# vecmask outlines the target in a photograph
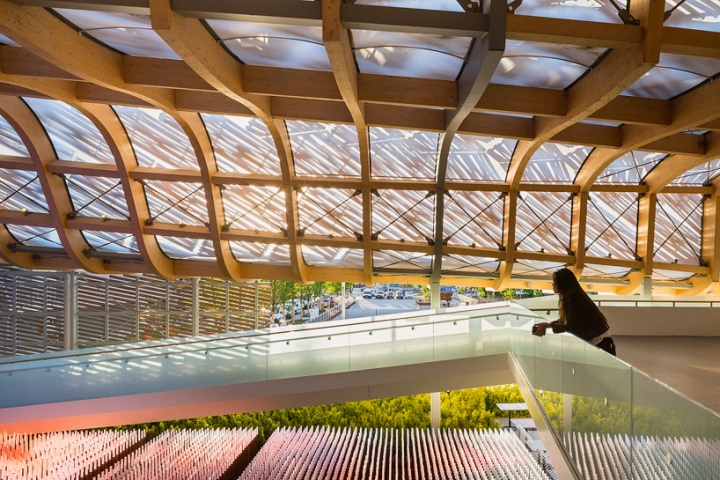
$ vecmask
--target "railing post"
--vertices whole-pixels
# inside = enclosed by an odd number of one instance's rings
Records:
[[[64,308],[64,350],[77,350],[77,271],[65,271]]]
[[[441,424],[441,396],[440,392],[434,392],[430,394],[431,404],[431,428],[435,429],[439,429]]]
[[[341,312],[341,320],[345,320],[346,316],[345,315],[345,310],[346,306],[345,305],[346,301],[346,297],[345,282],[342,282],[342,291]]]
[[[255,323],[254,328],[256,331],[259,327],[259,317],[258,319],[259,313],[258,311],[259,307],[259,301],[258,297],[259,293],[259,285],[257,279],[254,283],[254,315]]]
[[[199,287],[200,278],[198,277],[191,278],[192,296],[191,302],[192,314],[192,336],[199,336],[199,293],[200,285]]]

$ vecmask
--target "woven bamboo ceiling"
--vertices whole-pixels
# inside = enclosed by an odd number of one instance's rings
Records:
[[[707,1],[595,0],[579,1],[515,0],[510,4],[451,0],[16,0],[0,0],[0,218],[0,257],[9,264],[32,269],[82,269],[97,273],[154,273],[163,277],[214,276],[242,280],[259,278],[374,283],[437,283],[505,288],[548,288],[551,271],[568,264],[592,290],[634,293],[647,276],[665,294],[712,293],[719,279],[717,174],[720,168],[720,74],[720,3]]]

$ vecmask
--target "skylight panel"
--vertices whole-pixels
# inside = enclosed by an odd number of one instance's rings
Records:
[[[156,236],[159,246],[165,255],[172,259],[189,260],[212,261],[216,259],[212,240],[175,237]]]
[[[672,185],[693,185],[700,186],[710,184],[720,173],[720,160],[716,159],[693,168],[682,174],[669,183]]]
[[[408,178],[420,178],[431,179],[435,177],[437,151],[439,134],[435,132],[428,132],[394,129],[379,127],[370,127],[371,168],[373,177]]]
[[[131,141],[139,166],[171,169],[199,169],[195,152],[187,136],[175,119],[159,109],[119,106],[113,106],[125,128]]]
[[[23,157],[29,157],[29,153],[25,145],[18,134],[2,115],[0,115],[0,155],[16,156]]]
[[[701,245],[702,233],[703,199],[701,194],[657,194],[657,200],[655,229],[654,262],[676,263],[690,265],[701,265]]]
[[[504,54],[491,80],[492,83],[564,90],[586,73],[605,53],[607,49],[591,47],[574,46],[525,41],[507,40]]]
[[[473,246],[491,248],[497,248],[502,245],[503,235],[504,205],[504,196],[499,192],[465,191],[449,191],[445,197],[445,207],[443,227],[443,236],[448,245],[454,245]]]
[[[433,256],[425,253],[399,251],[381,250],[377,250],[373,252],[373,268],[389,272],[396,271],[414,271],[429,272],[432,266]]]
[[[111,178],[95,177],[87,177],[79,175],[73,175],[65,174],[65,183],[71,198],[75,215],[103,218],[130,220],[127,203],[124,196],[124,192],[120,180]]]
[[[626,277],[632,270],[626,267],[592,264],[585,263],[582,273],[582,278],[598,278],[617,279]]]
[[[373,237],[382,240],[393,240],[402,241],[425,242],[429,239],[434,239],[434,196],[422,191],[408,191],[380,190],[372,199],[372,223]]]
[[[145,181],[144,191],[148,201],[149,212],[151,216],[150,221],[180,225],[208,225],[208,213],[204,190],[201,183],[192,183],[157,181]]]
[[[84,230],[82,233],[84,237],[93,250],[101,252],[106,252],[130,254],[140,254],[134,234],[129,234],[110,232]]]
[[[652,276],[653,281],[661,281],[680,282],[692,278],[695,274],[691,272],[677,271],[673,270],[659,269],[653,269]]]
[[[59,8],[54,11],[79,28],[81,35],[90,37],[118,51],[128,55],[169,59],[181,59],[161,38],[152,28],[150,15],[133,14],[92,10],[90,11]]]
[[[717,33],[720,28],[720,5],[716,2],[704,0],[687,0],[683,1],[671,0],[666,0],[666,11],[673,10],[669,18],[665,20],[664,26],[690,29],[708,31]]]
[[[281,169],[274,141],[267,127],[260,119],[252,117],[229,116],[212,114],[201,114],[203,120],[212,143],[215,156],[219,171],[247,174],[281,175]]]
[[[455,80],[459,74],[472,41],[470,37],[450,37],[393,32],[372,31],[352,29],[355,56],[359,71],[363,73],[446,80]]]
[[[289,249],[287,245],[268,244],[260,243],[230,241],[231,249],[236,259],[241,263],[249,263],[273,265],[284,266],[290,266],[291,264]]]
[[[664,153],[652,152],[632,151],[622,156],[616,160],[603,171],[594,182],[598,183],[625,184],[636,185],[640,183],[651,170],[660,162],[669,156]]]
[[[456,0],[356,0],[356,4],[383,6],[405,8],[436,10],[461,12],[464,11]]]
[[[660,53],[660,62],[622,93],[626,95],[667,100],[684,93],[702,83],[711,81],[714,76],[720,72],[720,59],[664,53]]]
[[[287,231],[286,207],[284,190],[276,187],[244,186],[238,185],[227,185],[222,195],[225,214],[226,228],[234,229],[277,233]]]
[[[504,182],[517,141],[518,140],[460,134],[456,134],[453,139],[448,159],[446,179],[451,180],[468,180],[494,182]]]
[[[242,62],[249,65],[254,65],[300,69],[330,71],[331,67],[328,58],[322,39],[322,27],[274,24],[208,19],[206,22],[221,44],[229,50]]]
[[[345,237],[356,237],[362,235],[363,229],[362,195],[359,191],[347,189],[303,188],[297,195],[298,203],[299,223],[301,231],[305,234]]]
[[[570,226],[572,211],[572,198],[569,193],[553,192],[521,192],[517,201],[515,245],[516,249],[526,251],[556,253],[567,254],[570,241]]]
[[[579,169],[592,151],[592,147],[547,142],[536,151],[528,163],[523,174],[522,182],[551,183],[573,183]]]
[[[347,268],[363,268],[364,264],[364,255],[362,249],[335,248],[329,247],[321,247],[302,245],[302,251],[303,259],[308,266],[316,266],[320,267],[327,266],[331,266]]]
[[[565,263],[545,261],[540,261],[519,259],[513,264],[512,273],[514,275],[532,277],[551,277],[553,273],[559,269],[563,268],[567,265]]]
[[[5,226],[12,236],[22,245],[33,246],[56,248],[64,248],[55,228],[36,227],[21,225],[5,225]]]
[[[361,173],[360,162],[360,156],[357,132],[354,126],[338,124],[288,120],[286,123],[291,142],[296,176],[324,176],[328,175],[344,177],[360,177]]]
[[[114,158],[105,140],[94,124],[84,115],[74,108],[62,102],[55,100],[32,98],[23,98],[42,124],[49,136],[59,160],[77,161],[91,163],[114,164]]]
[[[442,269],[443,273],[466,275],[479,274],[491,274],[496,273],[500,262],[497,258],[477,257],[473,256],[449,254],[442,257]]]
[[[31,213],[49,213],[49,209],[43,189],[36,173],[31,171],[0,169],[0,208],[8,210],[19,211],[25,211]]]
[[[623,24],[623,22],[618,13],[618,8],[614,7],[612,2],[601,0],[562,0],[558,1],[540,0],[525,0],[520,4],[515,13],[518,15],[524,15],[551,18],[557,18],[595,22]],[[625,8],[625,1],[619,0],[615,2],[620,8]]]
[[[617,258],[634,260],[636,256],[637,221],[638,215],[638,195],[634,193],[608,192],[590,192],[587,208],[586,221],[586,234],[585,243],[586,255],[598,257]]]

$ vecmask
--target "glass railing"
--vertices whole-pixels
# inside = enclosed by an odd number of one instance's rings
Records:
[[[529,326],[541,318],[517,304],[503,303],[355,320],[338,321],[192,339],[165,341],[23,357],[0,361],[0,408],[300,377],[511,353],[529,385],[532,399],[542,406],[552,432],[576,476],[588,479],[720,479],[720,416],[627,364],[569,334],[533,337]]]

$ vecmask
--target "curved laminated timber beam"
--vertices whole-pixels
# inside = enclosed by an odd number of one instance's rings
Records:
[[[0,46],[0,98],[31,96],[59,99],[77,108],[99,128],[116,159],[117,168],[64,161],[48,156],[43,166],[51,175],[70,174],[121,178],[132,220],[100,220],[81,216],[63,222],[68,233],[88,229],[134,233],[148,270],[165,277],[210,274],[237,279],[277,278],[307,281],[338,278],[370,284],[378,280],[429,280],[410,271],[395,276],[373,271],[372,259],[374,250],[396,250],[434,255],[431,280],[446,283],[502,287],[548,286],[544,279],[515,280],[511,276],[514,259],[544,260],[569,264],[581,277],[585,262],[635,268],[618,291],[631,292],[652,269],[653,200],[658,193],[687,192],[706,194],[702,254],[709,267],[693,267],[717,283],[720,269],[715,264],[717,221],[715,187],[668,187],[672,177],[716,157],[714,132],[701,137],[684,131],[691,128],[720,132],[720,95],[712,82],[672,100],[618,96],[626,87],[656,63],[659,52],[720,58],[720,34],[662,26],[663,7],[650,0],[633,2],[631,8],[640,25],[611,24],[510,15],[502,22],[504,39],[612,48],[591,72],[566,91],[488,83],[492,72],[474,71],[493,22],[483,13],[437,12],[351,4],[336,0],[289,2],[278,0],[220,0],[209,6],[195,0],[153,0],[140,6],[133,0],[105,2],[53,0],[0,0],[0,32],[22,46]],[[348,29],[361,29],[474,37],[474,45],[459,81],[398,77],[357,72]],[[314,71],[241,64],[217,43],[200,20],[211,18],[315,26],[323,29],[323,42],[333,71]],[[270,131],[281,162],[282,177],[219,173],[199,112],[259,117]],[[362,177],[354,179],[296,176],[285,119],[353,124],[358,133]],[[157,59],[120,55],[84,37],[43,8],[55,7],[151,14],[153,29],[183,60]],[[109,104],[160,108],[180,124],[194,148],[200,170],[166,170],[138,167],[128,137]],[[587,204],[591,191],[641,193],[638,251],[643,260],[584,258]],[[441,132],[435,181],[373,179],[371,175],[369,126]],[[569,255],[514,251],[517,198],[521,191],[554,191],[574,195]],[[490,191],[505,195],[503,250],[443,245],[444,192],[451,190]],[[372,238],[372,191],[379,189],[434,191],[437,203],[433,244],[376,240]],[[296,191],[302,187],[362,190],[363,208],[362,239],[301,235]],[[520,140],[505,183],[446,181],[448,153],[455,132]],[[230,184],[272,186],[285,191],[288,234],[225,229],[221,188]],[[204,186],[210,226],[144,225],[150,216],[141,183],[144,179],[196,183]],[[597,147],[581,169],[573,185],[522,184],[522,174],[534,151],[547,141]],[[639,186],[593,184],[596,177],[614,160],[633,149],[676,155],[661,163]],[[212,240],[219,265],[208,270],[205,263],[168,259],[157,246],[156,235]],[[230,248],[230,241],[288,245],[292,267],[264,267],[237,263]],[[302,246],[364,249],[363,269],[307,267],[302,257]],[[500,276],[454,277],[441,269],[443,253],[500,259]],[[0,219],[27,225],[54,225],[52,216],[28,215],[0,209]],[[0,247],[0,256],[18,265],[36,268],[45,261]],[[35,170],[35,159],[0,158],[0,167]],[[99,268],[126,271],[140,268],[139,263],[124,265],[113,259]],[[687,294],[705,289],[706,280],[695,279]],[[584,119],[623,124],[619,127],[578,122]],[[78,264],[65,259],[66,268],[77,268]]]

